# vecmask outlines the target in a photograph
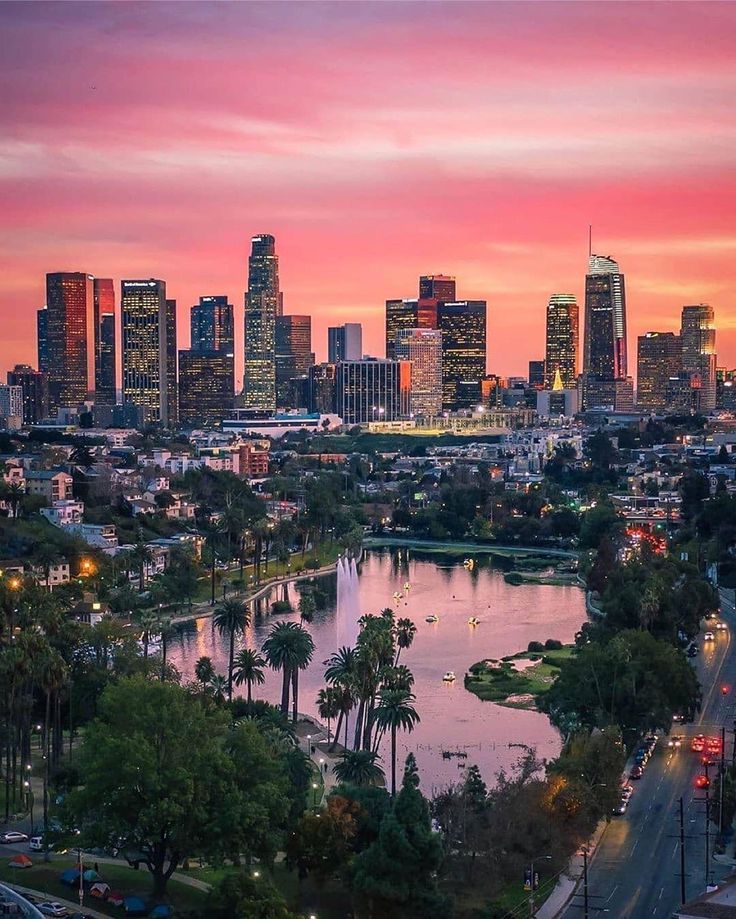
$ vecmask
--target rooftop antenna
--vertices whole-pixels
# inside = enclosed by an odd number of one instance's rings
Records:
[[[589,225],[589,259],[592,255],[592,225],[593,224]]]

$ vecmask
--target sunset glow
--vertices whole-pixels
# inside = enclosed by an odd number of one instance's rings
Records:
[[[285,311],[312,313],[314,351],[324,360],[328,323],[362,321],[366,351],[382,355],[384,299],[415,296],[419,273],[455,274],[460,297],[488,299],[488,367],[497,373],[525,373],[528,359],[544,357],[544,315],[550,293],[574,293],[582,304],[590,223],[596,251],[614,256],[626,276],[630,354],[636,354],[635,336],[647,330],[676,330],[682,304],[705,301],[715,307],[719,366],[736,366],[736,121],[736,7],[732,4],[381,3],[149,4],[6,3],[0,9],[0,177],[2,200],[0,360],[4,369],[23,359],[35,364],[35,310],[44,304],[46,271],[81,270],[106,278],[161,277],[178,303],[181,347],[188,343],[188,311],[201,295],[226,293],[236,306],[237,353],[242,363],[242,312],[249,239],[255,233],[272,233],[277,241]]]

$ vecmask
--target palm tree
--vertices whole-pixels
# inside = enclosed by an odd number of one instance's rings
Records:
[[[252,687],[254,683],[262,685],[265,680],[264,668],[267,662],[258,652],[244,647],[235,658],[233,677],[235,684],[239,686],[245,682],[247,686],[247,702],[252,703]]]
[[[141,640],[143,644],[144,660],[148,659],[149,644],[152,636],[158,632],[159,618],[153,613],[149,611],[143,613],[140,617],[139,621],[141,628]]]
[[[161,679],[164,679],[166,671],[168,645],[168,641],[174,633],[171,616],[159,615],[157,618],[157,630],[161,640],[162,659],[161,668]]]
[[[49,653],[43,656],[38,663],[38,682],[45,695],[44,740],[43,806],[44,834],[44,861],[50,861],[48,846],[49,830],[48,795],[50,776],[51,754],[49,739],[50,735],[51,703],[52,697],[59,692],[67,680],[68,674],[66,665],[60,654],[49,648]]]
[[[206,656],[202,656],[197,661],[195,665],[195,676],[205,689],[209,684],[210,685],[215,675],[214,665],[210,657]]]
[[[382,680],[382,688],[387,689],[402,690],[406,692],[410,692],[414,683],[414,677],[412,672],[407,666],[402,664],[394,667],[386,668],[383,673]]]
[[[395,637],[397,649],[394,663],[398,664],[400,653],[402,649],[408,649],[413,642],[417,630],[413,621],[407,618],[402,618],[396,621],[395,630]]]
[[[341,782],[361,786],[381,783],[384,779],[384,771],[378,764],[378,755],[372,751],[358,750],[352,751],[346,750],[343,754],[340,761],[334,766],[335,777]]]
[[[297,721],[298,691],[298,672],[307,667],[311,660],[314,652],[314,643],[310,634],[299,624],[283,621],[275,623],[263,646],[263,651],[269,666],[275,670],[281,670],[283,674],[281,708],[282,713],[285,717],[288,713],[291,686],[293,690],[293,722]]]
[[[382,732],[390,729],[391,735],[391,795],[395,798],[396,786],[396,734],[399,729],[411,732],[420,719],[418,714],[412,704],[415,699],[413,694],[404,690],[384,689],[380,694],[378,707],[375,712],[375,720]]]
[[[329,686],[319,691],[317,697],[317,704],[319,716],[327,721],[327,725],[328,743],[331,738],[331,720],[339,716],[341,709],[341,694],[338,688],[334,686]]]
[[[220,674],[215,674],[211,679],[210,684],[215,702],[221,704],[225,699],[229,686],[227,678]]]
[[[348,727],[348,717],[354,703],[353,689],[356,672],[356,655],[355,650],[349,647],[343,646],[329,658],[327,668],[325,672],[325,681],[338,689],[340,697],[340,705],[339,716],[332,748],[338,743],[343,717],[345,720],[345,745],[347,749]]]
[[[152,550],[146,544],[141,541],[136,543],[130,553],[130,558],[132,565],[137,565],[139,576],[139,591],[143,592],[145,585],[145,572],[146,566],[150,564],[153,558]]]
[[[228,701],[232,701],[233,674],[235,641],[236,635],[243,635],[250,622],[250,614],[245,604],[235,598],[224,601],[216,610],[213,617],[213,624],[220,634],[229,634],[228,693]]]

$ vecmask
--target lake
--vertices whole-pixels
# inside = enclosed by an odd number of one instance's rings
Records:
[[[584,592],[577,587],[527,584],[515,587],[504,582],[502,561],[493,561],[487,556],[475,556],[473,570],[468,570],[457,556],[394,549],[368,551],[359,567],[358,588],[361,612],[378,613],[388,605],[415,622],[418,631],[411,647],[401,653],[401,661],[412,669],[415,679],[416,708],[422,720],[411,735],[399,735],[398,748],[400,760],[410,751],[416,754],[425,793],[463,779],[462,760],[442,758],[442,750],[467,750],[466,765],[477,763],[488,785],[500,769],[508,770],[523,754],[525,745],[536,748],[539,758],[553,758],[560,750],[560,736],[545,715],[484,702],[464,689],[463,676],[470,665],[483,658],[498,658],[525,649],[530,641],[554,638],[569,643],[586,618]],[[315,694],[323,687],[324,660],[355,634],[354,625],[336,614],[336,575],[323,578],[331,598],[327,608],[315,614],[313,622],[306,625],[316,645],[313,665],[300,676],[300,712],[316,716]],[[187,681],[192,679],[197,658],[209,655],[220,673],[227,672],[228,640],[214,631],[210,618],[205,617],[181,626],[181,633],[171,644],[170,659]],[[298,612],[280,616],[258,615],[242,640],[242,645],[259,649],[276,619],[299,620]],[[279,704],[281,676],[269,669],[264,686],[253,688],[258,697]],[[446,670],[458,674],[454,684],[442,682]],[[295,608],[299,597],[292,584],[290,596]],[[424,621],[429,614],[437,614],[439,622],[431,624]],[[472,615],[481,621],[475,628],[467,623]],[[405,596],[394,601],[396,592]]]

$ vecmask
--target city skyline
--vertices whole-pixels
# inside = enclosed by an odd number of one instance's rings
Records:
[[[286,19],[267,5],[183,6],[174,18],[164,5],[4,5],[2,12],[4,58],[0,67],[11,101],[3,113],[3,189],[7,203],[2,252],[3,365],[35,363],[35,311],[44,304],[43,277],[47,272],[80,269],[100,277],[162,277],[179,304],[179,326],[188,325],[188,306],[215,289],[236,305],[236,336],[241,337],[244,256],[251,233],[267,231],[278,238],[285,313],[311,314],[317,359],[326,357],[326,326],[362,322],[366,353],[382,354],[383,303],[425,273],[446,273],[462,279],[463,297],[488,300],[488,369],[503,374],[523,373],[529,359],[543,355],[545,305],[555,291],[570,291],[582,305],[588,224],[592,222],[595,250],[616,257],[627,277],[629,372],[635,371],[636,337],[652,329],[677,332],[682,304],[708,302],[718,315],[720,365],[736,365],[735,239],[730,219],[736,194],[728,108],[732,85],[736,12],[731,5],[671,5],[664,21],[656,7],[627,6],[627,29],[620,29],[620,7],[537,4],[533,23],[522,5],[427,5],[418,21],[409,5],[297,6]],[[134,74],[126,65],[127,51],[104,39],[116,27],[153,53],[142,56]],[[422,62],[447,40],[460,52],[428,73]],[[252,98],[240,90],[259,72],[264,90]],[[710,139],[694,159],[691,144],[699,131]],[[427,114],[444,104],[442,130]],[[242,380],[242,346],[236,343],[238,381]],[[259,44],[242,41],[257,28]]]

